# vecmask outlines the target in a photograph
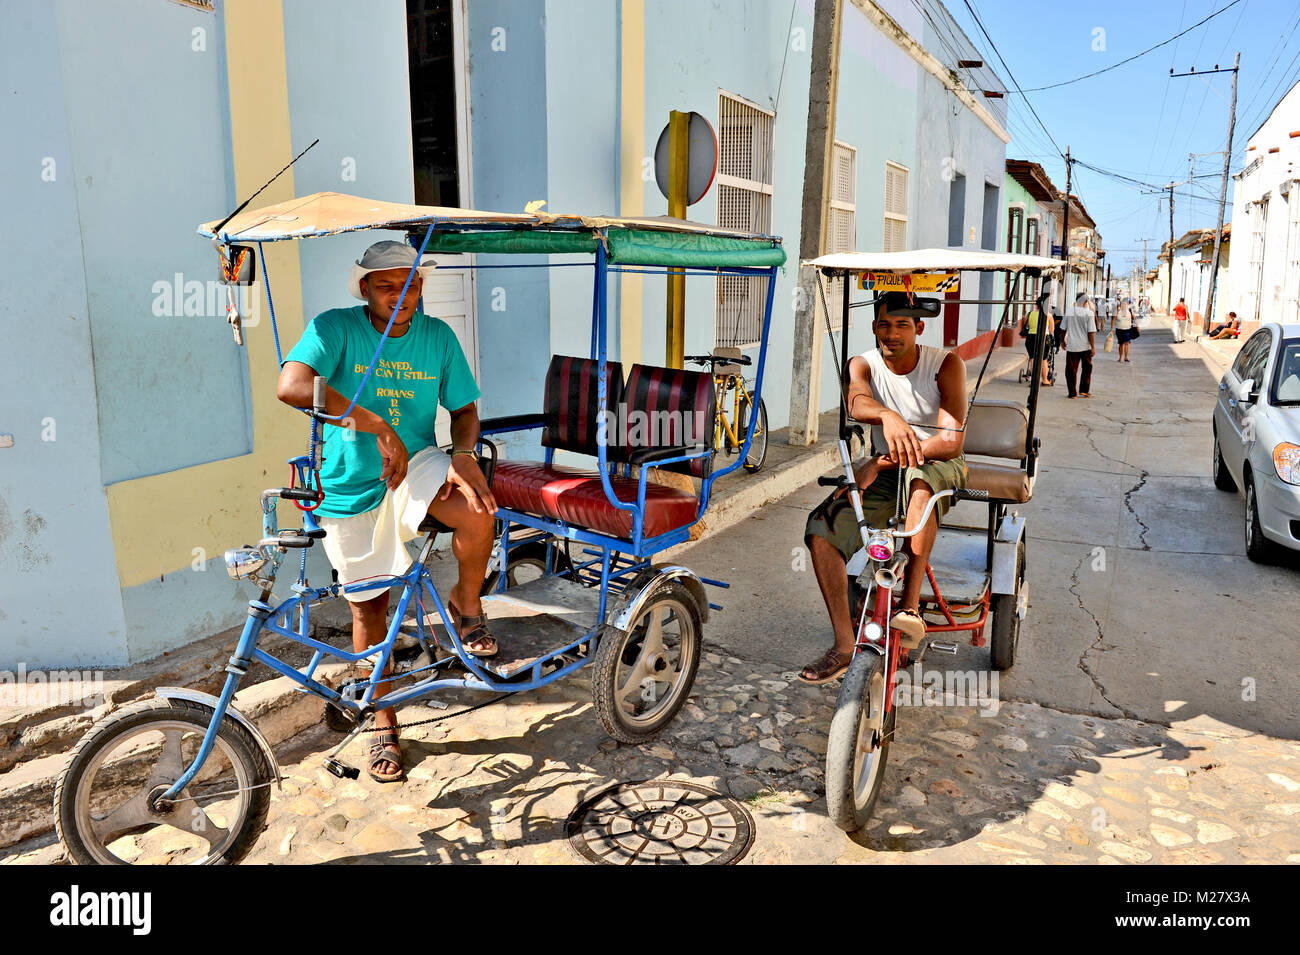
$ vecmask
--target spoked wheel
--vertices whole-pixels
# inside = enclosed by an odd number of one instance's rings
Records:
[[[532,541],[513,549],[509,555],[506,586],[508,590],[522,583],[529,582],[546,576],[547,558],[547,545],[545,541]],[[552,573],[558,575],[571,570],[571,564],[562,550],[556,548],[552,560]],[[481,595],[486,596],[495,592],[499,576],[499,571],[492,571],[485,579]]]
[[[224,719],[211,753],[198,777],[169,804],[160,798],[197,755],[212,715],[212,708],[188,701],[155,699],[128,706],[91,729],[77,745],[55,791],[55,825],[72,861],[81,864],[234,864],[248,854],[267,824],[273,770],[253,736],[233,719]]]
[[[991,602],[992,622],[992,634],[990,643],[991,663],[994,670],[1005,670],[1011,668],[1015,661],[1021,621],[1018,606],[1024,584],[1025,564],[1025,544],[1022,539],[1017,545],[1015,580],[1015,593],[994,595]]]
[[[768,421],[765,405],[761,398],[758,403],[758,420],[751,446],[743,466],[748,471],[752,473],[761,469],[766,455],[768,439]],[[746,401],[741,408],[740,434],[742,443],[750,425],[750,417],[753,406]]]
[[[837,827],[848,833],[856,832],[869,821],[880,792],[889,746],[884,708],[886,692],[886,660],[880,653],[865,649],[857,655],[844,676],[831,725],[827,746],[826,791],[828,815]]]
[[[593,704],[602,725],[612,738],[627,743],[641,743],[655,736],[667,725],[687,699],[699,664],[702,630],[699,613],[692,595],[678,583],[670,582],[658,588],[637,615],[626,632],[608,626],[604,628],[596,654],[592,679]]]

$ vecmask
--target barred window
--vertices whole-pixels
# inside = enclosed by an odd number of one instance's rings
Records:
[[[719,91],[717,225],[759,233],[771,233],[772,226],[774,114],[735,95]],[[715,340],[718,346],[749,347],[759,342],[767,291],[766,278],[739,276],[720,276],[717,281]]]

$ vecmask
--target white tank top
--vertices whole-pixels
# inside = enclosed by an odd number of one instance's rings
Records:
[[[913,424],[913,430],[922,441],[936,434],[937,427],[921,427],[917,423],[937,424],[940,407],[940,393],[937,376],[948,351],[938,347],[918,345],[920,355],[916,367],[907,375],[897,375],[887,367],[878,349],[869,350],[860,356],[868,363],[871,378],[870,385],[873,396],[883,406],[898,413],[906,421]],[[881,426],[871,426],[873,454],[885,453],[888,449]]]

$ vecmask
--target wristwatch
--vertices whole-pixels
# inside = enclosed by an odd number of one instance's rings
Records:
[[[457,455],[468,455],[473,462],[478,462],[480,458],[476,450],[474,449],[455,449],[450,452],[450,456],[453,457]]]

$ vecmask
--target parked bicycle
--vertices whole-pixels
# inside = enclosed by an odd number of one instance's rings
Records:
[[[752,416],[757,406],[758,417],[749,451],[744,460],[744,468],[751,473],[756,472],[763,466],[767,450],[768,420],[765,406],[761,398],[757,400],[743,377],[742,366],[750,365],[752,360],[736,347],[717,347],[711,355],[685,356],[686,360],[712,369],[716,394],[716,412],[713,446],[713,451],[733,454],[742,448],[749,430]],[[732,409],[728,413],[728,401]]]

